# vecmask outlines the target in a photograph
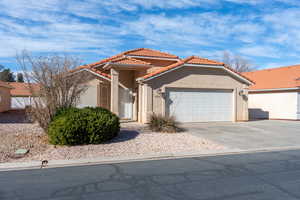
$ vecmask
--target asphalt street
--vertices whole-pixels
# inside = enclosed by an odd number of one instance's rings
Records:
[[[266,199],[274,200],[279,199],[281,200],[300,199],[300,150],[289,150],[291,151],[271,152],[205,157],[185,158],[181,159],[146,161],[116,164],[112,164],[42,169],[0,172],[0,200],[61,200],[94,199],[135,200],[139,199],[190,200],[228,200],[247,200]]]

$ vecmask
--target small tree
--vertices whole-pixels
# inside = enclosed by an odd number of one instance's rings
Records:
[[[223,62],[230,67],[239,72],[245,72],[252,71],[256,69],[256,67],[251,64],[250,61],[238,55],[233,55],[231,54],[227,51],[225,51],[223,55]]]
[[[17,82],[19,82],[23,83],[24,81],[23,73],[18,73],[17,76]]]
[[[7,69],[3,69],[0,73],[0,80],[6,82],[15,82],[15,77],[13,73],[14,72],[11,72],[9,68],[5,68]]]
[[[31,92],[35,97],[30,100],[32,105],[28,113],[32,120],[37,121],[42,128],[47,131],[49,124],[55,115],[57,110],[63,108],[68,108],[74,106],[78,103],[81,94],[87,89],[85,82],[91,78],[91,74],[71,73],[79,64],[79,60],[73,57],[64,55],[62,56],[58,55],[54,55],[37,57],[33,57],[24,50],[22,54],[17,56],[17,60],[20,66],[23,70],[24,77],[29,86]],[[38,93],[36,86],[38,86]]]

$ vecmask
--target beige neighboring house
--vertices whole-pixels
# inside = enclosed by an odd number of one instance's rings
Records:
[[[11,108],[14,109],[25,109],[26,106],[30,106],[32,103],[32,98],[38,93],[39,89],[39,88],[38,84],[31,83],[30,86],[28,83],[16,82],[7,82],[11,87],[12,89],[10,90],[11,100]]]
[[[267,69],[244,73],[244,75],[248,77],[256,83],[250,87],[249,94],[249,114],[251,119],[281,119],[296,120],[300,120],[300,65],[296,65],[292,66],[282,67],[277,68]]]
[[[0,82],[0,112],[2,112],[7,111],[11,109],[11,103],[10,90],[13,88],[6,83],[1,81]]]
[[[80,72],[93,74],[94,76],[88,83],[88,90],[81,96],[80,107],[91,106],[98,106],[106,108],[117,114],[122,119],[134,120],[143,123],[147,123],[152,114],[157,114],[165,116],[175,116],[178,121],[183,122],[237,121],[248,121],[248,107],[247,94],[248,87],[253,83],[249,79],[229,68],[222,63],[194,56],[182,59],[175,55],[145,48],[140,48],[127,51],[92,64],[81,66],[76,69],[76,73]]]

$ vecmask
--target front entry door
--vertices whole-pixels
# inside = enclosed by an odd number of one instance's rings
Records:
[[[119,87],[119,115],[120,119],[132,119],[133,111],[133,97],[132,92],[128,89],[124,89],[123,87]]]

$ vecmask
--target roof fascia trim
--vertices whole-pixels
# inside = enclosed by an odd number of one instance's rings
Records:
[[[295,87],[293,88],[280,88],[266,89],[259,89],[249,90],[249,92],[262,92],[267,91],[265,92],[272,91],[281,91],[292,90],[296,90],[300,89],[300,87]]]

